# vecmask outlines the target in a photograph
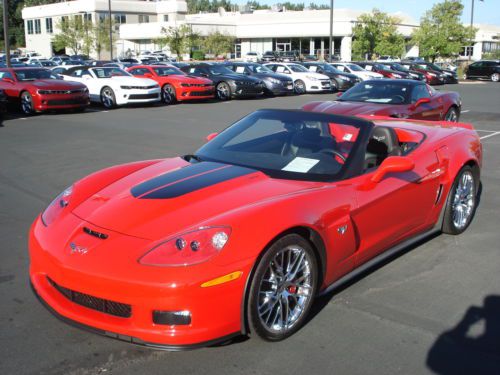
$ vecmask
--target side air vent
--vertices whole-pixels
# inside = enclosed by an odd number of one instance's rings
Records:
[[[83,231],[86,233],[90,235],[98,238],[103,240],[108,238],[108,235],[97,231],[92,230],[89,228],[84,226]]]

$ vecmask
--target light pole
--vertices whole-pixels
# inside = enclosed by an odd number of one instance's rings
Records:
[[[333,50],[332,46],[333,42],[333,14],[334,4],[334,0],[330,0],[330,24],[329,43],[329,60],[330,64],[332,62]]]
[[[8,2],[7,0],[3,0],[3,21],[4,43],[4,47],[5,51],[6,63],[7,67],[11,68],[10,53],[9,33],[8,26]]]
[[[111,0],[108,0],[108,7],[109,27],[109,36],[110,42],[109,40],[110,46],[109,44],[110,52],[110,59],[112,62],[113,58],[113,33],[112,29],[113,25],[112,19],[111,4]]]
[[[473,52],[473,34],[472,36],[473,31],[473,27],[474,9],[474,1],[476,0],[472,0],[471,7],[471,12],[470,31],[471,32],[470,41],[471,47],[469,55],[469,60],[471,60]],[[479,1],[483,1],[485,0],[481,0]]]

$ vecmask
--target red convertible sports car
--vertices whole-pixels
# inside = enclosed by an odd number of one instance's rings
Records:
[[[360,83],[342,94],[336,101],[320,102],[312,102],[304,105],[303,109],[343,115],[368,115],[385,116],[399,118],[408,118],[422,120],[444,120],[454,122],[459,120],[461,109],[461,100],[459,94],[454,92],[437,91],[424,82],[412,80],[371,80]]]
[[[86,86],[80,83],[64,81],[51,71],[43,68],[26,68],[4,68],[0,69],[0,89],[3,89],[9,101],[19,105],[23,113],[29,115],[39,112],[51,110],[69,109],[76,110],[84,110],[90,103],[89,92]]]
[[[128,68],[127,71],[133,75],[138,77],[151,79],[157,82],[162,87],[162,97],[164,102],[168,104],[172,104],[178,101],[209,99],[213,99],[215,95],[214,85],[212,81],[205,78],[190,76],[173,66],[159,65],[142,65]]]
[[[328,292],[351,276],[399,250],[436,232],[459,234],[470,225],[476,208],[482,158],[482,145],[471,125],[445,122],[423,122],[388,118],[371,120],[298,110],[259,110],[243,118],[210,140],[194,154],[168,159],[142,161],[108,168],[81,179],[62,192],[35,221],[30,232],[30,279],[34,292],[53,313],[68,322],[114,338],[151,347],[177,349],[208,345],[238,335],[251,333],[271,341],[281,340],[294,333],[305,321],[315,296]]]

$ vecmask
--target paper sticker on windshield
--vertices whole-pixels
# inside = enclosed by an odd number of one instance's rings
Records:
[[[307,172],[316,165],[319,161],[319,160],[300,157],[297,157],[294,159],[283,168],[281,169],[284,171],[297,172],[301,173],[305,173]]]
[[[352,137],[353,139],[353,134],[349,133],[347,133],[343,136],[342,140],[345,141],[351,141]]]

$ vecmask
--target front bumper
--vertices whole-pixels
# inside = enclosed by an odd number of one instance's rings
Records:
[[[213,85],[208,86],[192,87],[182,87],[179,89],[177,89],[177,101],[197,100],[212,99],[215,97],[215,89]]]
[[[263,95],[265,86],[264,84],[248,84],[238,85],[238,84],[232,87],[231,88],[233,97],[237,98],[246,97],[254,97]]]
[[[340,91],[345,91],[357,84],[357,83],[361,81],[355,81],[351,80],[347,81],[338,79],[340,80],[336,80],[338,89]]]
[[[289,80],[291,81],[282,82],[278,84],[274,83],[267,83],[266,81],[266,90],[267,90],[274,95],[284,95],[293,94],[294,92],[294,88],[293,81]]]
[[[103,231],[69,213],[62,223],[54,222],[47,229],[38,217],[31,229],[29,242],[30,260],[30,280],[36,295],[58,315],[76,324],[91,328],[95,332],[143,345],[175,348],[196,345],[210,345],[215,340],[238,334],[242,331],[242,310],[245,285],[252,266],[251,262],[215,267],[208,263],[187,267],[148,267],[137,264],[135,251],[143,252],[147,241],[141,239],[107,231],[111,235],[105,240],[82,237],[82,227],[87,226]],[[54,284],[89,298],[127,305],[132,309],[129,317],[113,315],[77,302],[65,295]],[[152,322],[154,310],[169,311],[190,311],[192,321],[186,325],[163,325]],[[203,289],[201,283],[235,271],[235,269],[244,272],[239,279]],[[87,254],[69,253],[70,245],[72,241],[86,244],[89,250]],[[123,249],[127,249],[127,255],[123,256]],[[110,259],[116,259],[111,264]]]
[[[122,89],[116,93],[116,100],[118,105],[122,105],[132,103],[147,103],[156,102],[161,100],[161,91],[159,87],[154,89],[134,89],[126,90]]]
[[[321,92],[330,91],[332,90],[332,86],[330,80],[324,80],[312,81],[308,80],[307,82],[306,80],[306,91],[309,92]]]
[[[87,107],[90,103],[89,94],[51,94],[49,95],[38,95],[34,102],[34,109],[37,111],[44,111],[60,109],[69,109],[82,108]]]

